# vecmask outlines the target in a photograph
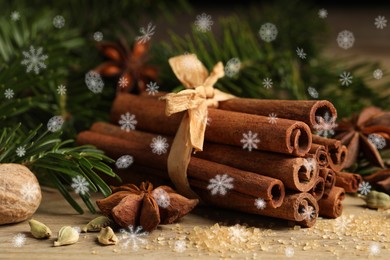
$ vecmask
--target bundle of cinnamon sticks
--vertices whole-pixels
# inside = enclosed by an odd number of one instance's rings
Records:
[[[347,151],[346,147],[336,140],[313,135],[312,131],[318,122],[318,118],[327,115],[333,117],[338,116],[334,107],[329,101],[302,101],[264,100],[235,98],[219,103],[219,109],[208,108],[208,119],[203,150],[192,155],[187,171],[188,180],[191,188],[203,202],[219,207],[284,219],[305,227],[310,227],[314,225],[318,216],[333,218],[340,216],[342,212],[342,201],[346,192],[356,192],[361,179],[359,175],[341,172]],[[170,147],[181,120],[182,114],[175,114],[169,117],[165,115],[165,102],[157,98],[127,94],[120,94],[115,99],[111,113],[112,124],[106,123],[95,123],[89,131],[81,132],[77,137],[78,144],[93,144],[113,158],[129,155],[133,156],[133,163],[127,170],[120,170],[119,174],[127,180],[145,180],[168,181],[167,162]],[[135,130],[125,131],[123,124],[136,122]],[[271,122],[269,117],[272,112],[279,116]],[[131,122],[126,122],[126,115],[135,116]]]

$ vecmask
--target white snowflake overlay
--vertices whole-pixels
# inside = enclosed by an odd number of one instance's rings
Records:
[[[258,134],[256,133],[252,133],[252,131],[248,131],[247,133],[243,133],[243,139],[240,140],[241,143],[243,143],[243,149],[247,149],[250,151],[252,151],[253,148],[257,149],[257,143],[261,142],[260,141],[257,137]]]
[[[239,59],[237,58],[232,58],[227,62],[225,67],[224,69],[225,71],[225,75],[228,77],[233,77],[237,75],[240,70],[241,66],[241,63]]]
[[[260,27],[259,34],[261,39],[267,42],[270,42],[276,39],[278,32],[277,28],[274,24],[270,23],[265,23]]]
[[[196,56],[190,54],[186,52],[187,53],[184,53],[183,59],[181,61],[181,66],[188,70],[192,70],[197,67],[200,66],[201,66],[201,62],[196,58]],[[188,73],[188,77],[190,77],[193,75],[189,74]]]
[[[229,227],[229,236],[231,241],[235,243],[244,243],[248,240],[248,236],[249,236],[252,234],[248,231],[247,231],[245,227],[237,224],[237,225]]]
[[[285,250],[285,256],[288,257],[293,257],[295,253],[294,249],[291,247],[287,247]]]
[[[27,201],[30,202],[34,201],[35,199],[38,195],[39,191],[39,187],[37,184],[29,182],[28,182],[24,184],[23,185],[21,189],[22,198]]]
[[[305,159],[304,160],[304,165],[308,170],[309,171],[311,172],[316,171],[317,167],[318,169],[318,164],[316,160],[317,159],[311,158],[307,158]]]
[[[48,130],[52,132],[56,132],[60,130],[61,129],[64,122],[64,119],[60,116],[52,116],[54,117],[50,118],[47,124],[47,126]]]
[[[104,83],[102,79],[100,74],[94,71],[89,71],[85,76],[85,82],[89,90],[96,94],[102,92],[104,85]]]
[[[209,184],[207,187],[211,192],[212,195],[216,195],[217,194],[222,195],[226,195],[227,191],[228,191],[234,187],[233,184],[234,179],[228,175],[226,174],[222,174],[224,175],[217,175],[213,178],[209,180]]]
[[[386,145],[386,139],[380,135],[378,134],[369,134],[368,137],[368,139],[372,145],[376,147],[378,149],[383,149]]]
[[[155,27],[157,27],[150,22],[146,28],[145,27],[141,27],[139,31],[140,31],[141,35],[136,37],[136,41],[140,42],[141,43],[145,43],[149,41],[154,34],[155,32]]]
[[[72,177],[72,182],[71,186],[75,191],[78,194],[84,195],[85,194],[89,191],[89,184],[86,179],[85,177],[79,175],[73,178]]]
[[[197,30],[201,32],[206,32],[211,30],[211,26],[213,25],[213,21],[211,15],[207,15],[206,13],[202,13],[201,15],[197,15],[196,20],[194,23]]]
[[[369,255],[372,256],[376,256],[380,254],[381,250],[381,246],[377,243],[373,242],[375,243],[371,243],[369,247]]]
[[[12,99],[14,95],[14,91],[12,89],[8,88],[9,89],[6,89],[4,93],[5,97],[5,98],[10,99]]]
[[[268,122],[272,124],[276,124],[278,119],[277,116],[278,115],[274,113],[270,113],[272,114],[269,114],[268,118]]]
[[[329,113],[327,111],[324,116],[325,117],[316,116],[316,119],[317,123],[313,126],[315,130],[316,130],[318,135],[325,137],[330,137],[328,136],[334,135],[334,130],[337,126],[336,122],[335,124],[336,119],[335,117],[331,117]]]
[[[20,13],[17,11],[13,11],[10,16],[12,21],[18,21],[20,18]]]
[[[16,149],[16,153],[18,157],[23,157],[25,155],[26,151],[26,150],[25,146],[20,146]]]
[[[272,79],[268,78],[265,78],[262,83],[264,88],[268,89],[272,88],[273,84]]]
[[[317,99],[319,97],[319,93],[318,92],[315,88],[311,87],[308,87],[308,92],[311,97]]]
[[[375,20],[374,25],[375,25],[377,29],[384,29],[387,25],[387,21],[385,17],[386,16],[379,16],[375,18]]]
[[[121,129],[127,131],[125,132],[129,132],[131,130],[135,130],[135,125],[136,127],[137,122],[135,118],[135,115],[131,114],[128,111],[126,114],[122,114],[120,119],[119,122],[118,122],[121,127]]]
[[[128,168],[134,161],[133,157],[129,155],[124,155],[120,157],[119,157],[116,162],[116,166],[119,170],[120,169]]]
[[[165,190],[161,189],[155,189],[152,193],[153,196],[157,203],[159,207],[164,208],[166,208],[170,206],[170,199],[168,194]]]
[[[164,154],[167,152],[167,149],[169,146],[167,142],[167,139],[162,137],[163,136],[157,136],[157,137],[152,139],[152,143],[150,145],[151,149],[152,147],[152,152],[159,155]]]
[[[359,186],[358,190],[360,194],[365,195],[369,194],[371,191],[371,185],[367,182],[363,181],[363,182],[359,184]]]
[[[345,72],[344,70],[344,72],[340,74],[340,79],[338,80],[342,83],[340,84],[347,86],[352,83],[352,78],[353,80],[352,74],[351,76],[350,72]]]
[[[58,15],[54,17],[53,20],[53,26],[56,28],[60,29],[64,27],[65,25],[65,18],[62,16]]]
[[[179,241],[175,241],[174,246],[174,251],[180,253],[184,252],[185,251],[187,246],[186,247],[186,242],[181,240],[177,240]]]
[[[352,221],[354,217],[354,215],[349,215],[348,217],[344,215],[340,216],[342,217],[337,218],[335,222],[334,223],[334,227],[336,231],[344,232],[351,228],[353,226]]]
[[[149,82],[147,85],[146,91],[148,94],[149,95],[153,95],[153,96],[158,93],[158,92],[159,87],[156,82]]]
[[[311,206],[308,206],[304,208],[302,214],[304,218],[310,220],[314,218],[316,214],[315,209],[315,208]]]
[[[48,57],[49,56],[43,54],[43,50],[42,47],[38,47],[36,50],[34,46],[30,46],[30,48],[28,52],[27,51],[23,51],[22,53],[25,59],[22,60],[21,64],[26,66],[26,72],[28,73],[32,71],[33,69],[36,74],[39,74],[40,70],[46,68],[46,64],[44,62]]]
[[[67,89],[65,85],[59,85],[57,88],[57,93],[62,96],[63,95],[65,95],[67,91]]]
[[[122,78],[121,76],[118,82],[118,85],[122,88],[123,88],[127,87],[129,83],[127,78],[123,76]]]
[[[376,69],[373,73],[373,77],[378,80],[382,78],[383,76],[383,71],[380,69]]]
[[[326,18],[327,18],[328,14],[327,10],[325,9],[320,9],[318,13],[319,18],[323,19]]]
[[[137,251],[139,248],[139,244],[140,244],[144,245],[148,243],[147,239],[142,238],[149,235],[149,233],[143,231],[142,226],[138,226],[134,231],[134,228],[131,224],[128,228],[129,231],[125,230],[126,229],[121,229],[120,232],[122,234],[120,238],[121,246],[123,248],[127,248],[131,243],[132,249],[133,251]]]
[[[353,33],[347,30],[344,30],[339,33],[337,37],[337,42],[340,48],[347,49],[353,47],[355,39]]]
[[[256,199],[254,204],[256,208],[261,210],[266,208],[266,204],[265,200],[261,198],[258,198]]]
[[[299,58],[304,59],[306,59],[306,55],[308,55],[304,52],[303,48],[301,48],[297,47],[296,52]]]
[[[24,245],[26,241],[26,235],[22,233],[19,233],[13,237],[12,242],[14,247],[20,247],[24,246]]]
[[[102,41],[103,39],[103,33],[99,31],[98,31],[94,33],[93,36],[94,40],[98,42]]]

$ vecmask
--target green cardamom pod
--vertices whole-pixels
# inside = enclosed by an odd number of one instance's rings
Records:
[[[108,226],[112,224],[112,222],[108,217],[104,216],[100,216],[92,220],[80,230],[83,232],[98,232],[103,228]]]
[[[366,198],[365,199],[368,207],[371,208],[376,209],[380,208],[381,209],[390,209],[390,196],[387,194],[382,192],[372,191],[366,196]]]
[[[64,226],[59,230],[58,237],[57,241],[54,242],[54,246],[60,246],[73,244],[77,242],[79,238],[79,234],[77,231],[77,230],[70,226]]]
[[[30,231],[32,235],[36,238],[40,239],[45,238],[49,238],[51,235],[52,234],[50,228],[48,227],[44,224],[36,220],[32,219],[29,222],[30,227]]]
[[[118,239],[114,232],[111,228],[112,227],[106,227],[101,229],[99,234],[98,236],[98,240],[101,244],[106,245],[113,245],[117,244],[118,240]]]

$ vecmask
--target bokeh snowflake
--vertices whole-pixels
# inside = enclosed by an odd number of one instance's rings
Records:
[[[345,232],[351,228],[353,226],[352,221],[354,217],[354,215],[349,215],[348,217],[344,215],[338,217],[335,221],[333,225],[334,225],[335,230],[338,232]]]
[[[354,46],[355,38],[352,32],[347,30],[344,30],[340,32],[337,37],[337,42],[339,46],[340,47],[344,49],[348,49]]]
[[[268,78],[264,78],[262,83],[264,88],[268,89],[272,88],[273,84],[272,79]]]
[[[137,123],[136,118],[135,120],[135,115],[128,113],[130,112],[125,112],[127,113],[123,114],[120,116],[121,118],[118,122],[121,127],[121,129],[127,131],[125,132],[129,132],[131,130],[135,130],[135,127]]]
[[[12,99],[14,95],[14,91],[11,89],[9,88],[5,90],[4,94],[5,98],[10,99]]]
[[[16,21],[20,20],[20,13],[17,11],[13,11],[10,16],[10,17],[12,21]]]
[[[358,191],[360,194],[365,195],[369,194],[371,191],[371,185],[367,182],[363,181],[363,182],[359,184]]]
[[[150,22],[147,26],[145,29],[145,27],[141,27],[139,31],[140,31],[141,35],[136,37],[136,41],[140,42],[141,43],[145,43],[149,41],[154,34],[155,32],[155,27],[157,27]]]
[[[98,42],[102,41],[103,39],[103,33],[99,31],[98,31],[94,33],[93,36],[94,40]]]
[[[322,10],[321,8],[318,12],[319,19],[320,18],[322,19],[327,18],[328,14],[327,10],[322,8]]]
[[[59,85],[57,88],[57,93],[62,96],[63,95],[65,95],[67,91],[67,89],[65,85]]]
[[[124,155],[120,157],[119,157],[116,162],[115,164],[118,169],[121,169],[128,168],[134,161],[133,157],[129,155]]]
[[[128,77],[123,76],[121,78],[120,76],[118,83],[119,87],[124,88],[126,88],[128,86],[129,82],[127,78]]]
[[[35,47],[31,45],[29,51],[23,51],[22,53],[24,57],[24,58],[21,63],[21,64],[26,66],[26,72],[28,73],[32,71],[32,70],[37,74],[39,74],[41,69],[45,69],[47,67],[45,63],[44,64],[45,60],[49,57],[47,55],[43,54],[43,48],[39,46],[36,50]]]
[[[85,82],[89,90],[96,94],[102,92],[104,85],[104,83],[102,79],[100,74],[94,71],[89,71],[85,76]]]
[[[25,146],[19,146],[18,148],[17,146],[16,153],[18,157],[23,157],[25,155],[26,151],[26,150]]]
[[[163,136],[157,136],[157,137],[152,139],[152,143],[150,145],[151,149],[152,147],[152,152],[159,155],[164,154],[167,152],[167,149],[169,146],[167,142],[167,139],[162,137]]]
[[[30,182],[24,183],[21,189],[21,193],[22,197],[25,201],[30,202],[34,201],[38,195],[39,191],[39,187],[37,184]]]
[[[174,251],[179,253],[183,253],[186,249],[187,247],[186,242],[182,240],[177,240],[179,241],[175,241],[174,246]]]
[[[50,118],[47,124],[47,129],[52,132],[56,132],[60,130],[61,129],[64,122],[64,119],[60,116],[54,116]]]
[[[76,175],[78,176],[72,178],[72,182],[71,186],[77,194],[79,194],[83,195],[87,193],[88,193],[89,189],[89,184],[85,177],[80,175]]]
[[[26,239],[26,235],[22,233],[19,233],[13,237],[12,242],[13,246],[16,247],[21,247],[25,245]]]
[[[272,113],[270,114],[269,114],[268,118],[268,122],[272,124],[276,124],[278,119],[277,114],[273,113]]]
[[[386,16],[379,16],[375,18],[375,20],[374,25],[375,25],[377,29],[384,29],[387,25],[387,21],[385,17]]]
[[[239,72],[241,67],[241,63],[239,59],[237,58],[231,58],[226,64],[224,69],[226,77],[232,77],[236,76]]]
[[[336,118],[331,116],[330,115],[328,112],[326,112],[323,117],[319,116],[316,116],[316,119],[317,123],[312,127],[317,131],[316,134],[317,134],[324,137],[328,137],[334,135],[334,129],[338,126],[335,121],[336,121]]]
[[[301,48],[297,47],[296,52],[299,58],[304,59],[306,59],[306,55],[308,55],[304,52],[303,48]]]
[[[348,73],[345,71],[340,74],[340,79],[338,80],[342,83],[340,84],[347,86],[351,84],[352,82],[353,77],[352,76],[349,71]]]
[[[142,226],[139,226],[134,229],[134,226],[130,225],[128,228],[128,232],[126,229],[121,229],[120,232],[122,234],[119,239],[120,239],[120,246],[123,248],[127,249],[130,244],[131,246],[133,251],[137,251],[139,248],[140,244],[144,245],[148,243],[147,239],[142,238],[149,235],[149,233],[144,231],[143,230]]]
[[[156,201],[159,207],[164,208],[168,208],[170,205],[170,198],[167,192],[164,190],[160,188],[156,188],[158,189],[153,190],[152,195],[153,197]]]
[[[159,87],[156,82],[149,82],[147,85],[146,91],[148,94],[149,95],[153,95],[153,96],[158,93],[158,92]]]
[[[56,28],[60,29],[64,27],[65,25],[65,18],[63,16],[59,15],[58,15],[54,17],[53,20],[53,26]]]
[[[207,187],[211,192],[212,195],[218,195],[216,194],[222,195],[226,195],[227,192],[234,187],[233,183],[234,179],[228,175],[226,174],[222,174],[224,175],[217,174],[213,179],[212,177],[209,181],[209,185]]]
[[[278,32],[277,28],[274,24],[270,23],[266,23],[261,26],[259,31],[259,35],[261,39],[267,42],[270,42],[276,39]]]
[[[371,144],[379,150],[379,149],[383,149],[386,145],[386,139],[382,136],[378,134],[373,134],[375,133],[368,135],[368,139]]]
[[[243,149],[247,149],[250,151],[252,151],[252,149],[257,149],[257,143],[261,142],[260,141],[257,137],[258,134],[256,133],[252,133],[252,131],[248,131],[247,133],[243,133],[243,139],[240,140],[241,143],[243,143]]]
[[[197,15],[196,20],[194,23],[197,30],[201,32],[206,32],[211,30],[211,26],[213,25],[213,21],[211,15],[207,15],[206,13],[202,13],[201,15]]]
[[[285,256],[288,257],[293,257],[295,253],[294,249],[291,247],[287,247],[285,250]]]
[[[374,242],[370,244],[369,249],[369,255],[372,256],[377,256],[379,255],[381,251],[381,247],[378,243]]]
[[[375,71],[374,69],[373,76],[374,78],[378,80],[382,78],[383,76],[383,71],[380,69],[376,69]]]
[[[243,226],[237,224],[228,228],[230,240],[234,243],[238,243],[238,244],[247,242],[248,238],[251,234],[246,228],[247,227]]]
[[[256,208],[261,210],[266,208],[266,203],[264,199],[262,198],[258,198],[256,199],[254,204]]]
[[[313,98],[317,99],[319,96],[319,94],[317,90],[313,87],[308,87],[307,92],[308,90],[309,95]]]

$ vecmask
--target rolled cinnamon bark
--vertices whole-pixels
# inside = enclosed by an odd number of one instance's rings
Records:
[[[205,134],[205,140],[210,142],[233,145],[241,147],[249,138],[251,143],[251,148],[267,151],[303,156],[309,151],[312,142],[310,128],[303,122],[284,119],[280,119],[277,124],[273,125],[268,123],[268,118],[263,116],[220,110],[221,109],[208,109],[208,116],[211,120],[210,124],[207,128]],[[121,94],[116,97],[112,107],[111,118],[113,122],[117,122],[121,119],[121,115],[128,113],[135,115],[137,123],[136,128],[142,130],[154,133],[173,135],[175,134],[181,121],[182,113],[176,114],[169,117],[165,116],[165,102],[159,100],[126,94]]]
[[[320,200],[323,196],[325,187],[325,181],[322,177],[318,177],[316,180],[314,187],[307,193],[310,193],[316,200],[316,201]]]
[[[230,182],[236,191],[244,194],[261,197],[269,201],[273,207],[277,207],[282,204],[284,196],[284,186],[281,181],[273,178],[241,170],[224,165],[197,158],[191,158],[187,172],[188,176],[208,183],[213,178],[217,181],[226,174],[226,178],[232,178]],[[80,133],[77,137],[78,144],[92,144],[104,151],[113,158],[118,158],[123,155],[123,151],[129,151],[135,162],[140,165],[153,167],[161,170],[167,173],[167,161],[168,153],[164,153],[160,155],[152,153],[150,146],[152,138],[145,138],[144,134],[142,138],[126,140],[89,131],[85,131]]]
[[[336,176],[334,171],[330,169],[326,168],[320,168],[319,175],[321,177],[325,180],[324,191],[323,198],[327,198],[330,192],[333,188],[335,186],[336,180]]]
[[[204,150],[193,155],[199,158],[229,166],[246,171],[257,173],[261,175],[270,177],[281,180],[286,188],[291,190],[305,192],[309,191],[313,187],[318,175],[318,167],[307,167],[305,158],[294,158],[286,155],[274,153],[258,151],[253,151],[250,153],[240,148],[226,145],[215,144],[208,142],[204,144]],[[142,139],[147,139],[151,140],[158,136],[138,131],[133,131],[127,132],[122,130],[117,126],[105,123],[96,123],[91,127],[91,131],[120,138],[125,140]],[[165,136],[168,144],[172,144],[172,138]]]
[[[337,187],[335,186],[331,191],[329,195],[325,200],[325,198],[318,201],[320,212],[319,210],[320,216],[331,218],[336,218],[340,216],[341,216],[343,208],[342,201],[344,200],[345,196],[345,192],[343,188]]]
[[[317,117],[324,117],[327,112],[330,117],[337,118],[337,112],[333,104],[325,100],[318,101],[296,100],[278,100],[258,99],[237,98],[219,102],[220,109],[260,115],[264,116],[268,116],[271,114],[276,114],[278,118],[283,118],[305,122],[307,124],[313,129],[318,122]]]
[[[346,193],[347,192],[357,192],[358,189],[360,184],[362,181],[362,177],[358,174],[343,172],[335,172],[336,176],[336,181],[335,185],[344,189]]]
[[[318,163],[320,167],[327,167],[329,164],[328,159],[328,155],[327,150],[325,146],[319,144],[313,143],[309,151],[309,154],[313,156],[313,158],[315,158]]]
[[[329,166],[332,170],[337,171],[341,171],[345,165],[347,156],[348,150],[346,146],[342,145],[341,141],[334,139],[330,139],[322,137],[317,135],[313,135],[313,143],[315,144],[319,144],[325,146],[328,152],[327,154]]]

